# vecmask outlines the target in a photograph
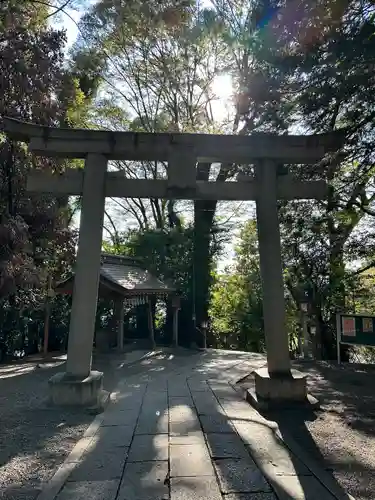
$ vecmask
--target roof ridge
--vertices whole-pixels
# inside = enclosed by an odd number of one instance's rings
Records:
[[[140,258],[129,256],[123,255],[119,255],[106,253],[102,253],[101,256],[101,264],[103,264],[129,265],[129,264],[135,267],[140,267],[144,268],[144,265]]]

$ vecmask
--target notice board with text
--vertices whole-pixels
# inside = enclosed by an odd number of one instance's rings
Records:
[[[375,347],[375,316],[364,314],[359,314],[337,313],[337,337],[338,359],[339,361],[339,344],[348,344]]]

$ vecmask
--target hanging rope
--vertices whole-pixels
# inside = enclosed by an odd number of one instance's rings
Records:
[[[148,304],[151,300],[151,296],[147,295],[140,294],[135,296],[129,297],[125,297],[124,300],[124,305],[127,306],[132,307],[136,307],[140,305]],[[152,296],[157,298],[158,299],[166,300],[168,294],[162,292],[160,293],[157,292],[152,294]]]
[[[147,304],[149,300],[148,301],[148,296],[140,295],[138,296],[130,297],[126,297],[124,300],[124,304],[127,306],[135,307],[141,305]]]

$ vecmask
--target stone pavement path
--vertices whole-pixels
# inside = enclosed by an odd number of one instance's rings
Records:
[[[71,454],[39,497],[39,500],[275,500],[333,500],[338,497],[331,494],[302,462],[287,449],[267,421],[246,403],[227,381],[238,371],[239,359],[222,364],[194,355],[187,358],[174,357],[170,364],[163,362],[148,371],[146,376],[140,371],[121,380],[113,396],[113,402],[103,414],[97,416]],[[264,363],[260,358],[255,364]]]

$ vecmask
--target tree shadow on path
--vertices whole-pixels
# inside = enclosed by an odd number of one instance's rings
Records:
[[[375,469],[370,469],[351,455],[339,456],[335,454],[335,450],[331,449],[329,454],[323,454],[321,448],[314,439],[308,427],[319,419],[319,412],[313,412],[309,410],[293,410],[276,411],[264,413],[265,418],[276,422],[278,429],[277,433],[291,452],[291,459],[295,460],[297,456],[329,491],[339,500],[349,500],[352,494],[357,500],[369,500],[374,498],[374,483],[372,478],[372,486],[370,480],[374,475]]]

